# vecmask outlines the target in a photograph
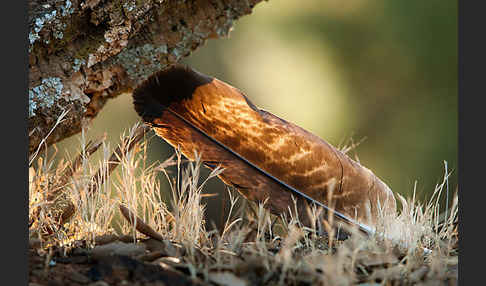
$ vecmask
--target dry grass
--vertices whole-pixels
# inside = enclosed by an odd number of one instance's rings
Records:
[[[161,163],[147,165],[147,145],[143,142],[138,144],[130,151],[124,146],[120,146],[123,151],[118,157],[119,176],[110,176],[109,168],[112,151],[106,141],[101,144],[103,159],[97,164],[90,162],[83,133],[81,137],[81,164],[74,170],[74,160],[62,160],[55,164],[53,158],[38,157],[37,164],[29,167],[29,215],[32,220],[29,235],[40,239],[46,248],[50,245],[62,245],[68,249],[74,241],[82,240],[94,247],[96,236],[110,233],[129,234],[138,239],[145,236],[137,233],[135,217],[130,222],[120,215],[118,206],[123,205],[165,239],[181,245],[187,250],[179,258],[192,275],[217,284],[224,280],[243,283],[273,285],[345,285],[369,282],[377,282],[385,285],[456,281],[457,277],[457,220],[458,201],[456,192],[446,215],[439,207],[439,197],[448,194],[448,176],[447,167],[443,182],[436,187],[433,197],[425,204],[415,200],[415,195],[409,200],[397,195],[403,207],[397,217],[383,217],[381,226],[376,237],[368,238],[353,229],[345,229],[352,234],[350,238],[340,241],[318,235],[319,230],[302,226],[295,211],[289,218],[275,217],[266,211],[263,204],[258,205],[247,203],[237,210],[237,201],[242,199],[236,192],[229,190],[230,213],[222,230],[207,230],[205,226],[205,206],[202,201],[205,184],[224,170],[214,169],[207,178],[200,179],[201,161],[189,162],[183,165],[184,160],[178,151],[171,157]],[[59,205],[67,205],[71,201],[76,210],[68,221],[60,223]],[[160,183],[157,176],[161,172],[169,182],[171,198],[164,202]],[[168,173],[167,167],[177,165],[177,174]],[[49,194],[54,192],[62,195],[48,201]],[[319,215],[318,209],[309,209],[316,219]],[[89,191],[93,181],[97,184],[94,191]],[[135,127],[129,131],[129,139],[133,136]],[[431,253],[425,255],[423,248],[431,249]],[[60,179],[70,173],[69,180]],[[58,181],[67,181],[59,187]],[[62,192],[56,192],[61,187]]]

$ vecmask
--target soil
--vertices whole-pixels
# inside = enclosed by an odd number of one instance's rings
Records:
[[[146,239],[138,239],[135,244],[132,236],[126,236],[105,235],[96,238],[96,246],[92,248],[88,247],[85,241],[77,241],[69,249],[53,246],[49,251],[40,246],[40,241],[30,239],[29,248],[29,286],[47,285],[51,286],[64,285],[82,285],[95,286],[120,285],[265,285],[264,281],[265,272],[264,267],[259,267],[258,261],[243,258],[245,262],[231,271],[220,270],[216,271],[210,270],[205,273],[205,278],[198,270],[196,275],[194,269],[184,262],[188,253],[182,246],[174,242],[157,240],[152,238]],[[405,281],[397,266],[400,260],[392,261],[367,255],[361,261],[367,273],[358,275],[359,280],[357,285],[382,285],[379,277],[397,277],[387,281],[384,285],[457,285],[458,270],[457,263],[450,264],[445,274],[437,275],[432,273],[429,266],[423,264],[407,273]],[[315,285],[309,274],[298,279],[299,283],[291,285]],[[196,249],[191,255],[195,257],[194,264],[204,263],[203,253]],[[274,250],[278,252],[279,245]]]
[[[115,238],[110,242],[102,242],[93,249],[89,249],[84,242],[80,242],[66,254],[60,247],[53,247],[49,260],[49,253],[35,246],[35,242],[29,246],[29,285],[89,285],[93,286],[114,285],[211,285],[201,281],[197,278],[191,278],[189,273],[185,273],[168,264],[172,260],[168,259],[163,263],[168,254],[164,245],[160,242],[150,239],[132,244],[129,236],[120,238]]]

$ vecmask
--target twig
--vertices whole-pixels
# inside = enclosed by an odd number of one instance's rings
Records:
[[[160,241],[163,242],[165,241],[163,237],[158,233],[154,230],[139,217],[134,215],[129,209],[124,206],[120,204],[119,207],[120,210],[125,219],[141,233],[152,238]]]

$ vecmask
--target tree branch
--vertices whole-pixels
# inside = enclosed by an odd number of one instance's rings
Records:
[[[29,0],[29,121],[28,125],[29,139],[29,155],[33,153],[57,121],[58,116],[65,110],[69,111],[62,123],[58,125],[45,141],[47,146],[79,132],[85,122],[89,122],[102,108],[108,98],[114,97],[123,92],[128,91],[152,73],[177,62],[205,43],[206,39],[226,37],[236,19],[251,12],[254,5],[262,0],[197,0],[193,1],[161,0],[65,0]]]

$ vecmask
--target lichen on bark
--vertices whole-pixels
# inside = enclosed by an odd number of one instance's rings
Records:
[[[103,106],[106,100],[132,88],[151,74],[177,62],[205,43],[206,39],[226,37],[237,18],[251,13],[253,7],[262,0],[241,1],[237,0],[209,0],[187,1],[164,0],[29,0],[29,7],[29,116],[28,120],[29,144],[29,154],[33,153],[55,124],[58,117],[64,110],[70,109],[64,120],[56,127],[45,141],[49,145],[79,132],[83,124],[94,118]]]

